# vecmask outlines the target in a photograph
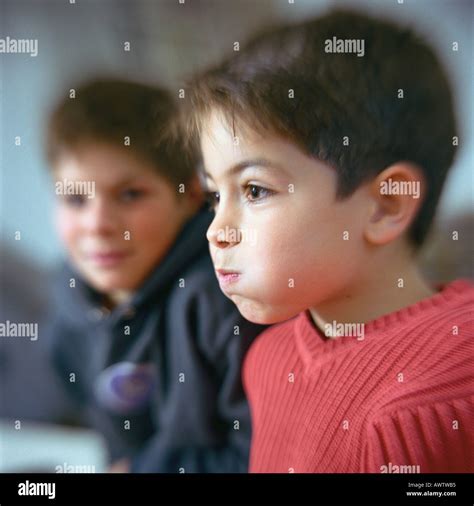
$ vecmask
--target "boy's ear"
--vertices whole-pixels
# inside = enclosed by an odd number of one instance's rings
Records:
[[[369,185],[369,193],[372,200],[370,212],[365,228],[364,235],[367,241],[374,245],[384,245],[403,235],[414,221],[424,197],[425,181],[421,169],[409,162],[398,162],[387,168],[376,177]]]

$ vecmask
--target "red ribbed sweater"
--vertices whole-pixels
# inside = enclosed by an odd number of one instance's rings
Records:
[[[250,472],[376,472],[474,472],[474,466],[474,323],[474,287],[464,279],[450,283],[435,295],[416,304],[367,323],[363,340],[347,336],[329,340],[314,326],[308,314],[304,313],[286,322],[272,327],[259,336],[249,351],[244,364],[244,382],[251,408],[253,427],[250,463]],[[402,469],[395,466],[420,466]]]

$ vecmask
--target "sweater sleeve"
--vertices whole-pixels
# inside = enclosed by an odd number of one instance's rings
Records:
[[[452,400],[405,409],[385,414],[375,419],[370,425],[367,432],[367,440],[365,445],[362,472],[380,473],[385,472],[446,473],[474,472],[474,435],[472,431],[472,422],[474,418],[474,396]],[[411,466],[402,468],[399,466]]]

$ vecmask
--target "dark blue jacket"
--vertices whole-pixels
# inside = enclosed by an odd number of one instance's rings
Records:
[[[252,341],[265,328],[245,321],[232,303],[220,291],[210,259],[205,233],[211,219],[210,212],[201,211],[187,223],[165,258],[129,302],[109,312],[100,307],[100,295],[87,286],[73,270],[65,266],[58,282],[56,313],[51,327],[53,360],[62,379],[83,410],[88,423],[105,436],[112,461],[126,456],[132,460],[132,472],[247,472],[250,437],[250,416],[241,381],[242,359]]]

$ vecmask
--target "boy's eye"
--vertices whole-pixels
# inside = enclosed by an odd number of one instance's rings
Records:
[[[259,201],[264,199],[274,194],[274,192],[270,190],[260,186],[252,184],[248,184],[245,188],[245,194],[249,202]]]
[[[144,191],[136,189],[124,189],[120,194],[120,199],[125,202],[130,202],[138,199],[144,195]]]
[[[86,196],[79,194],[73,194],[69,195],[64,195],[63,197],[63,201],[65,202],[67,206],[74,207],[82,207],[84,204],[87,198]]]
[[[210,209],[215,210],[220,200],[220,196],[219,192],[213,191],[207,191],[205,195],[207,204],[208,205]]]

